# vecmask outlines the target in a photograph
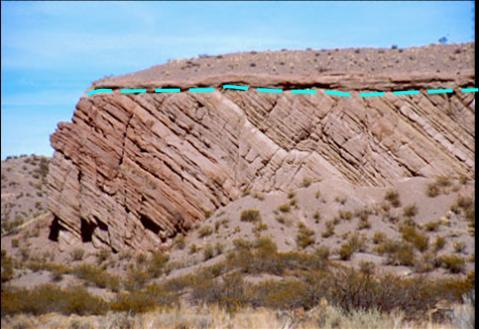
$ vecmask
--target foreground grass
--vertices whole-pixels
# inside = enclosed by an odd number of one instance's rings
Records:
[[[407,328],[408,323],[416,323],[429,319],[430,312],[440,303],[460,305],[463,296],[475,290],[474,271],[463,277],[436,279],[423,276],[406,278],[390,274],[375,273],[374,268],[365,267],[358,270],[347,268],[330,261],[328,248],[319,248],[312,253],[296,252],[279,252],[274,242],[266,238],[260,238],[255,241],[235,240],[235,250],[227,254],[224,261],[200,269],[194,273],[152,283],[150,273],[161,274],[167,264],[167,258],[159,254],[144,262],[122,281],[115,280],[105,272],[89,266],[78,266],[72,269],[59,268],[50,264],[46,267],[51,271],[67,271],[84,280],[87,286],[94,284],[117,292],[114,298],[107,301],[93,295],[83,286],[64,288],[50,284],[38,286],[29,290],[8,286],[8,280],[4,280],[3,262],[9,259],[2,254],[2,279],[1,302],[2,327],[16,321],[39,321],[43,319],[72,319],[79,315],[86,319],[98,319],[100,328],[146,328],[145,321],[159,321],[160,325],[152,325],[148,328],[168,328],[168,316],[175,320],[194,321],[174,328],[204,328],[227,327],[236,328],[249,327],[260,328],[265,318],[265,328],[289,328],[295,323],[294,328],[324,327],[355,328],[361,328],[362,323],[378,323],[378,328]],[[277,277],[254,283],[249,281],[245,277],[269,274]],[[110,321],[133,321],[131,325],[114,324],[103,326]],[[80,323],[71,328],[96,328],[94,323],[84,325]],[[470,311],[465,311],[463,303],[461,316],[455,317],[467,319]],[[33,327],[48,327],[47,323],[43,324],[33,323]],[[222,325],[215,326],[217,319],[224,319]],[[28,328],[28,324],[14,327]],[[245,325],[253,320],[256,325]],[[120,314],[136,315],[131,318]],[[458,328],[470,328],[461,324]],[[377,328],[368,324],[367,328]],[[427,328],[425,323],[419,327]]]
[[[432,323],[428,321],[418,322],[405,321],[403,313],[397,312],[387,314],[374,310],[363,311],[359,310],[347,313],[340,309],[324,303],[307,312],[293,311],[276,311],[264,308],[253,309],[245,308],[233,313],[228,312],[223,308],[214,305],[191,308],[180,307],[159,309],[155,311],[134,315],[125,312],[111,313],[100,316],[68,316],[56,314],[47,314],[35,317],[23,315],[2,318],[1,328],[22,328],[26,329],[35,328],[67,328],[100,329],[127,328],[136,329],[157,328],[161,329],[198,328],[226,328],[287,329],[332,328],[355,329],[385,329],[389,328],[402,329],[432,329],[473,328],[474,310],[471,304],[467,309],[456,308],[452,322],[443,324]]]

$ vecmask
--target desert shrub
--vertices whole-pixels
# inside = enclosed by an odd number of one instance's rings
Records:
[[[253,230],[253,231],[255,234],[259,234],[263,231],[267,230],[268,229],[268,225],[264,223],[260,222],[258,222],[255,226]]]
[[[107,303],[98,297],[89,294],[87,290],[81,286],[62,289],[54,285],[48,284],[44,284],[36,287],[30,290],[24,289],[16,289],[10,288],[1,290],[1,308],[2,316],[20,313],[27,313],[37,315],[55,312],[68,315],[73,313],[81,315],[96,314],[94,315],[104,314],[107,309]]]
[[[79,261],[83,259],[85,253],[84,249],[78,248],[77,248],[73,250],[70,255],[72,260],[75,261]]]
[[[254,198],[259,200],[262,201],[264,200],[264,195],[261,193],[257,192],[256,191],[253,195]]]
[[[216,304],[224,308],[229,311],[234,311],[247,304],[247,298],[245,290],[246,286],[240,273],[231,273],[224,276],[222,282],[218,283],[210,279],[203,280],[194,286],[191,295],[193,300],[197,303],[203,303]]]
[[[212,234],[213,232],[212,228],[208,225],[206,225],[202,227],[198,230],[198,236],[199,238],[203,238]]]
[[[347,220],[351,220],[352,218],[352,213],[350,211],[346,211],[340,210],[338,214],[340,219]]]
[[[51,274],[50,272],[50,277],[53,282],[61,282],[59,281],[63,280],[63,274],[59,272],[52,272]]]
[[[1,281],[2,283],[10,281],[13,277],[14,271],[13,261],[12,259],[3,248],[1,251]]]
[[[290,199],[289,204],[290,206],[298,208],[297,207],[297,200],[295,199]]]
[[[323,238],[327,238],[333,235],[334,235],[335,231],[335,226],[334,221],[331,221],[331,220],[325,223],[326,227],[325,231],[321,234]]]
[[[350,243],[347,242],[342,244],[339,250],[339,255],[341,260],[349,260],[354,252],[355,251],[353,247]]]
[[[293,309],[306,306],[305,305],[308,293],[308,286],[303,282],[295,280],[275,281],[270,280],[254,285],[254,295],[251,301],[256,305],[278,309]]]
[[[365,246],[366,240],[364,236],[360,236],[357,234],[353,234],[349,239],[348,241],[342,244],[339,250],[339,253],[340,259],[345,260],[349,260],[354,253],[354,252],[363,250]]]
[[[413,248],[409,243],[398,241],[390,240],[386,240],[377,246],[375,250],[380,254],[386,254],[388,264],[396,265],[410,266],[414,265],[415,260],[415,256]]]
[[[321,193],[318,189],[318,191],[316,191],[315,196],[316,200],[317,198],[318,200],[321,195]]]
[[[406,217],[411,218],[417,215],[418,210],[415,204],[414,204],[406,207],[404,207],[403,211],[403,215]]]
[[[431,183],[426,186],[426,195],[432,198],[433,198],[439,195],[440,194],[440,190],[438,186],[436,184],[432,183]]]
[[[320,212],[318,211],[316,211],[313,215],[314,220],[315,218],[315,223],[319,223],[319,222],[321,218]]]
[[[425,224],[424,223],[424,228],[425,230],[430,232],[437,231],[442,222],[439,221],[432,221]]]
[[[13,239],[12,238],[11,243],[12,248],[18,248],[19,246],[19,240],[17,239]]]
[[[452,185],[451,179],[449,177],[445,176],[437,176],[435,180],[436,185],[440,187],[448,187]]]
[[[346,203],[347,199],[346,197],[342,196],[336,196],[335,198],[335,202],[340,203],[342,205],[344,205]]]
[[[459,273],[464,271],[465,263],[465,259],[462,257],[454,255],[444,255],[437,258],[440,265],[444,268],[449,270],[452,273]]]
[[[151,278],[151,274],[144,270],[144,269],[133,266],[128,269],[125,279],[123,281],[123,286],[127,291],[139,290],[143,288]]]
[[[373,243],[375,244],[379,244],[386,240],[386,235],[382,232],[378,231],[376,232],[375,232],[372,238]]]
[[[287,197],[289,199],[293,199],[296,195],[296,193],[292,191],[289,191]]]
[[[361,217],[358,223],[358,227],[357,225],[358,230],[368,229],[371,228],[371,225],[368,219],[361,219]]]
[[[284,205],[280,205],[278,209],[280,211],[284,213],[286,213],[290,212],[291,208],[289,204],[282,204]]]
[[[315,250],[313,255],[321,260],[326,261],[328,260],[330,255],[330,251],[328,247],[322,246]]]
[[[111,255],[111,251],[108,250],[104,248],[102,249],[100,249],[96,254],[97,263],[100,265],[101,264],[105,261],[109,259]]]
[[[441,236],[437,236],[437,237],[434,244],[434,249],[435,251],[439,251],[439,250],[443,249],[446,243],[446,239],[445,238]]]
[[[310,186],[312,182],[312,179],[308,177],[304,177],[302,183],[302,187],[305,187],[306,188]]]
[[[396,208],[400,206],[401,204],[398,192],[393,190],[388,190],[385,195],[385,200],[389,202],[392,206]]]
[[[211,218],[212,212],[211,210],[204,210],[205,219],[208,219],[210,216]]]
[[[261,220],[261,216],[260,212],[256,209],[246,209],[241,212],[240,219],[241,221],[254,223],[262,221]]]
[[[414,268],[417,273],[423,273],[431,271],[436,267],[437,262],[435,256],[432,252],[428,252],[423,254],[421,258],[416,260],[414,266]]]
[[[205,261],[210,259],[214,257],[215,257],[215,251],[213,247],[209,244],[204,247],[203,252],[204,259]]]
[[[314,231],[308,228],[303,224],[299,222],[298,226],[298,230],[296,238],[296,242],[298,247],[302,249],[306,248],[307,247],[315,242],[315,235]]]
[[[360,272],[366,275],[373,275],[376,267],[375,263],[374,263],[370,261],[361,261],[359,265]]]
[[[250,249],[253,247],[253,243],[251,241],[242,239],[243,238],[238,238],[234,240],[233,241],[233,245],[238,249]]]
[[[191,244],[189,249],[189,253],[192,254],[194,254],[198,252],[200,248],[195,244]]]
[[[426,251],[429,245],[429,241],[428,237],[424,234],[418,231],[414,226],[408,225],[405,225],[401,226],[400,230],[403,240],[411,243],[420,251]]]
[[[175,238],[174,243],[175,247],[176,247],[181,250],[185,248],[185,238],[183,234],[180,234]]]
[[[170,305],[177,302],[177,297],[173,292],[169,291],[162,286],[154,285],[149,285],[144,289],[137,291],[132,291],[125,293],[119,293],[110,303],[110,309],[117,312],[142,313],[150,311],[161,305]]]
[[[56,274],[66,274],[71,272],[71,269],[67,266],[66,265],[57,263],[34,260],[36,261],[31,261],[27,263],[26,264],[26,268],[27,267],[33,271],[36,272],[41,270],[45,270]]]
[[[277,221],[281,224],[285,225],[286,223],[289,227],[290,222],[284,217],[282,216],[277,216],[275,217],[276,221]]]
[[[165,266],[169,259],[168,255],[166,255],[162,252],[158,251],[152,253],[148,267],[148,271],[151,275],[153,277],[157,277],[162,274]]]
[[[453,246],[456,253],[460,253],[464,251],[465,249],[465,243],[461,241],[458,241],[454,243]]]
[[[91,264],[82,264],[73,268],[71,272],[79,278],[91,283],[100,288],[107,288],[116,291],[119,287],[119,278]]]
[[[318,284],[308,287],[309,295],[316,295],[316,299],[320,296],[324,296],[331,304],[342,308],[347,312],[360,309],[364,310],[375,309],[384,312],[390,312],[395,309],[403,311],[410,318],[423,314],[440,300],[445,299],[452,301],[459,301],[462,294],[471,289],[470,280],[460,279],[446,279],[428,280],[423,277],[413,278],[401,278],[392,274],[373,276],[351,269],[346,269],[327,274]]]

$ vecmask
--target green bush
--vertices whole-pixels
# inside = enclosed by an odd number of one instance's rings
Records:
[[[456,241],[453,245],[454,249],[456,253],[460,253],[464,251],[465,249],[465,243],[461,241]]]
[[[321,234],[323,238],[327,238],[333,235],[334,235],[335,231],[335,226],[334,221],[329,221],[325,223],[326,227],[325,231]]]
[[[428,237],[424,234],[418,231],[414,226],[408,225],[405,225],[401,226],[400,230],[403,240],[412,243],[415,247],[417,249],[422,252],[423,251],[427,250],[427,249],[429,245],[429,241]]]
[[[355,251],[352,245],[348,242],[342,244],[339,250],[339,255],[341,260],[349,260]]]
[[[175,239],[174,242],[174,246],[181,250],[183,250],[185,247],[185,238],[183,234],[179,234]]]
[[[158,306],[170,306],[174,304],[177,304],[178,300],[177,294],[172,290],[165,289],[165,286],[154,285],[150,285],[141,290],[136,290],[125,293],[120,293],[111,301],[109,306],[112,311],[120,312],[141,313],[153,310]]]
[[[82,264],[77,266],[72,269],[71,273],[75,275],[79,278],[91,283],[100,288],[107,288],[116,291],[119,289],[119,278],[91,264]]]
[[[269,280],[254,286],[254,295],[252,298],[253,302],[262,306],[277,309],[293,309],[303,307],[308,294],[308,285],[302,282],[294,280],[278,281]]]
[[[406,217],[411,218],[417,215],[418,210],[415,204],[411,205],[404,207],[403,211],[403,215]]]
[[[409,243],[399,241],[389,240],[385,240],[376,247],[375,251],[382,255],[383,254],[387,254],[387,263],[394,265],[413,266],[415,262],[415,256],[414,251],[412,247]]]
[[[424,228],[426,231],[433,232],[437,231],[442,222],[439,221],[432,221],[425,224],[424,223]]]
[[[314,231],[308,228],[303,224],[299,222],[298,226],[298,230],[296,240],[297,246],[302,249],[303,249],[315,243],[315,235]]]
[[[373,243],[375,244],[379,244],[386,240],[386,235],[382,232],[376,231],[378,232],[375,232],[372,238]]]
[[[464,271],[465,265],[465,259],[462,257],[454,255],[446,255],[438,257],[438,261],[443,268],[447,269],[452,273],[460,273]]]
[[[208,225],[205,225],[199,229],[198,234],[199,238],[203,238],[212,234],[213,232],[212,228]]]
[[[339,213],[339,218],[345,220],[351,220],[352,218],[352,213],[350,211],[346,211],[340,210]]]
[[[427,185],[426,190],[426,195],[432,198],[436,197],[440,194],[440,190],[438,186],[436,184],[432,183],[431,183]]]
[[[240,220],[246,222],[256,223],[261,221],[262,220],[260,212],[256,209],[248,209],[242,211],[240,216]]]
[[[203,254],[204,258],[205,261],[210,259],[214,257],[215,257],[215,252],[213,246],[212,247],[209,243],[208,246],[207,244],[203,250]]]
[[[1,280],[2,284],[9,281],[13,278],[14,272],[14,266],[13,261],[11,257],[7,255],[7,253],[3,248],[1,251]]]
[[[278,210],[284,213],[286,213],[290,212],[291,208],[289,204],[282,204],[284,205],[280,205],[278,209],[280,209]]]
[[[392,206],[396,208],[400,206],[401,204],[398,192],[393,190],[388,190],[385,195],[385,200],[389,202]]]
[[[1,307],[2,317],[5,315],[11,315],[21,313],[27,313],[37,315],[55,312],[68,315],[73,313],[81,315],[87,315],[92,314],[97,315],[104,314],[107,310],[108,304],[100,298],[90,295],[86,289],[80,286],[63,289],[51,284],[44,284],[30,290],[24,289],[2,288],[1,297],[2,302]]]
[[[165,266],[169,259],[169,257],[163,253],[158,251],[152,253],[148,267],[148,270],[152,277],[157,277],[161,275]]]
[[[310,186],[312,182],[312,179],[307,177],[304,177],[302,183],[302,187],[305,187],[306,188]]]
[[[437,237],[434,244],[434,249],[435,251],[439,251],[439,250],[443,249],[446,243],[446,239],[445,238],[441,236],[437,236]]]

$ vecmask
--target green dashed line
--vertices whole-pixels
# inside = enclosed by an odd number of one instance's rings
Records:
[[[435,94],[448,93],[452,93],[453,91],[452,87],[447,89],[428,89],[427,92],[429,94]]]
[[[89,92],[88,93],[89,96],[95,95],[95,94],[112,93],[112,89],[96,89],[94,90],[93,90]]]
[[[278,88],[263,88],[259,87],[261,88],[256,88],[257,93],[258,92],[267,93],[282,93],[283,91],[282,89]]]
[[[403,91],[393,91],[392,93],[395,95],[416,95],[420,93],[420,91],[416,90],[407,90]]]
[[[385,92],[362,92],[358,95],[361,97],[377,97],[384,96],[385,94]]]
[[[187,91],[194,93],[207,93],[214,92],[216,88],[208,87],[200,88],[189,88],[189,90]]]
[[[120,93],[125,94],[139,94],[146,93],[148,89],[138,88],[125,88],[119,90]],[[351,97],[351,93],[337,90],[323,90],[324,94],[333,96],[346,97]],[[189,92],[196,93],[210,93],[215,91],[215,88],[211,87],[194,87],[188,89]],[[369,97],[383,97],[387,93],[383,91],[374,91],[372,92],[360,92],[359,96],[364,98]],[[250,86],[244,85],[240,85],[224,84],[221,88],[242,91],[248,91]],[[108,88],[100,88],[87,92],[88,97],[98,94],[109,94],[113,93],[113,90]],[[292,89],[288,91],[292,94],[308,94],[312,95],[318,93],[318,91],[313,89]],[[280,88],[270,88],[258,87],[254,89],[261,93],[282,93],[284,90]],[[446,88],[442,89],[426,89],[427,94],[435,94],[452,93],[455,91],[451,88]],[[392,91],[391,93],[398,96],[405,95],[416,95],[420,94],[420,90],[403,90],[399,91]],[[182,92],[180,88],[157,88],[153,90],[156,93],[178,93]],[[474,87],[460,88],[460,91],[464,93],[474,93],[478,92],[478,88]]]
[[[248,86],[238,85],[233,85],[225,84],[224,86],[223,84],[223,89],[227,89],[238,90],[246,91],[250,88]]]
[[[308,89],[294,89],[290,91],[292,95],[293,94],[316,94],[317,92],[316,90]]]
[[[121,88],[120,93],[127,94],[144,93],[146,93],[146,89],[122,89]]]
[[[155,91],[157,93],[177,93],[181,92],[181,89],[179,88],[156,88]]]
[[[350,93],[349,92],[345,92],[333,90],[325,90],[324,93],[328,95],[343,97],[350,97]]]

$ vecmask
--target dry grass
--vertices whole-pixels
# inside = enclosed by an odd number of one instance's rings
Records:
[[[352,329],[383,329],[387,328],[402,329],[451,329],[455,328],[466,329],[473,328],[474,309],[470,303],[454,306],[454,317],[452,323],[412,322],[405,321],[402,313],[385,314],[374,310],[347,313],[323,301],[318,307],[306,312],[300,309],[289,311],[276,311],[265,308],[246,308],[234,313],[230,313],[219,307],[214,305],[189,308],[182,307],[176,308],[164,308],[141,314],[134,315],[124,312],[110,313],[100,316],[66,316],[58,314],[47,314],[36,317],[24,315],[2,318],[2,328],[43,328],[47,329],[58,328],[74,328],[103,329],[123,328],[140,329],[152,328],[165,329],[178,329],[182,328],[195,329],[203,328],[262,329],[305,329],[320,328],[329,329],[333,328]]]

